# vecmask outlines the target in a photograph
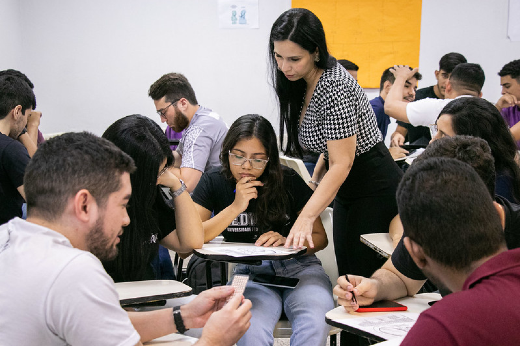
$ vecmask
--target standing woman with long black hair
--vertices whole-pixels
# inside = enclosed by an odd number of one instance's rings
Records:
[[[334,242],[339,275],[350,273],[369,276],[384,263],[375,252],[360,242],[360,235],[366,233],[387,232],[390,221],[397,213],[395,194],[397,186],[402,174],[383,143],[381,134],[377,127],[376,119],[367,97],[356,81],[328,52],[323,27],[319,19],[310,10],[295,8],[284,12],[274,23],[271,31],[269,46],[273,84],[279,101],[280,113],[280,141],[282,144],[287,133],[287,143],[283,149],[286,154],[300,156],[303,148],[323,154],[314,172],[310,185],[315,191],[292,227],[285,246],[300,246],[307,240],[312,248],[311,234],[313,222],[334,198]]]

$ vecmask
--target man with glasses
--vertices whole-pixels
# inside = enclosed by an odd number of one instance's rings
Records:
[[[149,95],[154,101],[155,106],[162,122],[166,122],[176,133],[185,130],[174,154],[175,160],[173,171],[179,178],[183,180],[189,192],[193,191],[200,179],[202,173],[213,167],[220,165],[219,155],[223,140],[227,132],[228,127],[218,114],[209,109],[199,105],[192,87],[186,77],[179,73],[167,73],[152,84],[149,90]]]
[[[384,107],[385,113],[397,120],[408,123],[414,126],[429,126],[435,123],[440,112],[448,103],[454,99],[461,97],[482,97],[481,91],[485,80],[484,72],[480,65],[472,63],[461,63],[455,67],[446,83],[445,95],[445,99],[434,99],[428,98],[409,103],[402,100],[402,95],[406,81],[413,76],[417,69],[410,70],[407,66],[396,65],[391,71],[395,74],[395,81],[386,98]]]

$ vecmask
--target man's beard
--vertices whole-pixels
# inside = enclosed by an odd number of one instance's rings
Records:
[[[428,271],[422,270],[424,275],[436,286],[443,297],[451,293],[453,292],[448,288],[446,286],[437,276],[432,273]]]
[[[93,229],[91,229],[86,238],[87,246],[90,252],[102,261],[107,261],[115,259],[118,253],[118,247],[111,245],[111,240],[107,237],[103,231],[103,217],[99,217],[95,224]]]
[[[179,109],[174,108],[175,114],[175,116],[172,128],[175,132],[182,132],[189,124],[189,120],[187,116],[183,114]]]

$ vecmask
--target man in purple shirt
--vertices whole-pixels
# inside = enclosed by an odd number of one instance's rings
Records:
[[[508,63],[502,68],[498,74],[500,77],[500,81],[502,88],[502,96],[495,105],[501,112],[504,119],[511,129],[512,127],[520,121],[520,59]],[[518,147],[520,150],[520,136],[515,134],[516,131],[512,130],[513,137],[514,137]]]
[[[520,288],[520,249],[507,250],[500,219],[493,204],[493,200],[480,177],[470,165],[451,158],[430,158],[412,165],[403,177],[396,195],[401,219],[406,233],[403,242],[417,266],[434,282],[454,292],[441,300],[421,314],[401,345],[516,345],[520,339],[520,331],[517,327],[520,316],[520,302],[517,298],[517,293]]]

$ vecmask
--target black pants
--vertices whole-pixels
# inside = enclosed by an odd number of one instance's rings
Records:
[[[370,277],[374,271],[381,267],[386,260],[360,241],[360,235],[368,233],[377,233],[388,232],[389,223],[398,214],[395,193],[399,182],[402,176],[402,172],[393,160],[388,150],[381,142],[371,149],[356,158],[348,177],[340,189],[334,202],[333,223],[334,243],[339,275],[354,274]]]

